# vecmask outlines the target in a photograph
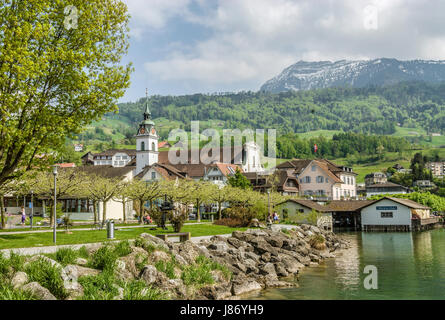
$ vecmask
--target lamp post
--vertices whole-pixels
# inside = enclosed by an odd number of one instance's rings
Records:
[[[57,197],[56,185],[58,170],[58,166],[56,165],[53,166],[54,184],[54,201],[53,220],[54,221],[53,228],[53,241],[56,246],[56,231],[57,225],[56,206],[57,202],[56,195]]]
[[[268,219],[268,218],[270,215],[270,188],[267,188],[268,200],[268,206],[267,210],[268,214],[266,218],[266,223]]]
[[[31,207],[30,222],[30,227],[32,231],[33,228],[33,217],[34,213],[33,198],[33,190],[31,190]]]

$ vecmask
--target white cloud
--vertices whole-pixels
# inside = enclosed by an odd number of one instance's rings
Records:
[[[170,23],[174,23],[178,20],[209,30],[209,35],[192,42],[182,39],[168,50],[164,57],[156,59],[146,57],[143,70],[149,73],[150,77],[164,81],[190,81],[188,85],[199,91],[199,86],[212,87],[217,91],[219,86],[229,86],[233,83],[233,91],[240,87],[258,89],[260,84],[277,74],[285,67],[302,59],[313,60],[367,59],[381,57],[392,57],[402,59],[439,59],[445,57],[445,23],[443,17],[445,10],[445,3],[433,2],[422,0],[411,1],[395,0],[390,1],[376,0],[303,0],[299,1],[283,0],[221,0],[211,3],[201,0],[126,0],[133,16],[134,35],[143,38],[149,30],[168,28]],[[364,7],[372,5],[378,8],[378,30],[367,30],[364,26]]]

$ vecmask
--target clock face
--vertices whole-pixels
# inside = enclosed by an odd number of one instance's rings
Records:
[[[140,130],[140,134],[144,134],[145,133],[145,129],[142,127]]]

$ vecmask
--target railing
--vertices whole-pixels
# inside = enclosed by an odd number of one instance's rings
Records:
[[[433,224],[439,222],[439,217],[432,217],[428,218],[425,218],[420,220],[420,224],[422,225]]]

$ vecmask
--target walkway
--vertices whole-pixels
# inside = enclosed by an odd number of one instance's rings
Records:
[[[0,231],[0,235],[8,235],[21,234],[40,233],[44,233],[53,232],[53,229],[48,229],[44,230],[39,230],[17,231],[10,231],[12,232],[4,231]],[[141,228],[148,227],[153,226],[151,227],[156,227],[156,225],[133,225],[131,226],[115,226],[116,230],[120,229],[135,228]],[[68,230],[73,231],[96,231],[100,229],[95,229],[91,227],[87,228],[71,228]],[[195,223],[186,223],[183,225],[190,225],[207,224],[211,222],[197,222]],[[63,232],[66,230],[62,227],[57,228],[57,232]],[[166,226],[171,226],[171,224],[166,224]],[[106,230],[105,226],[102,230]]]

